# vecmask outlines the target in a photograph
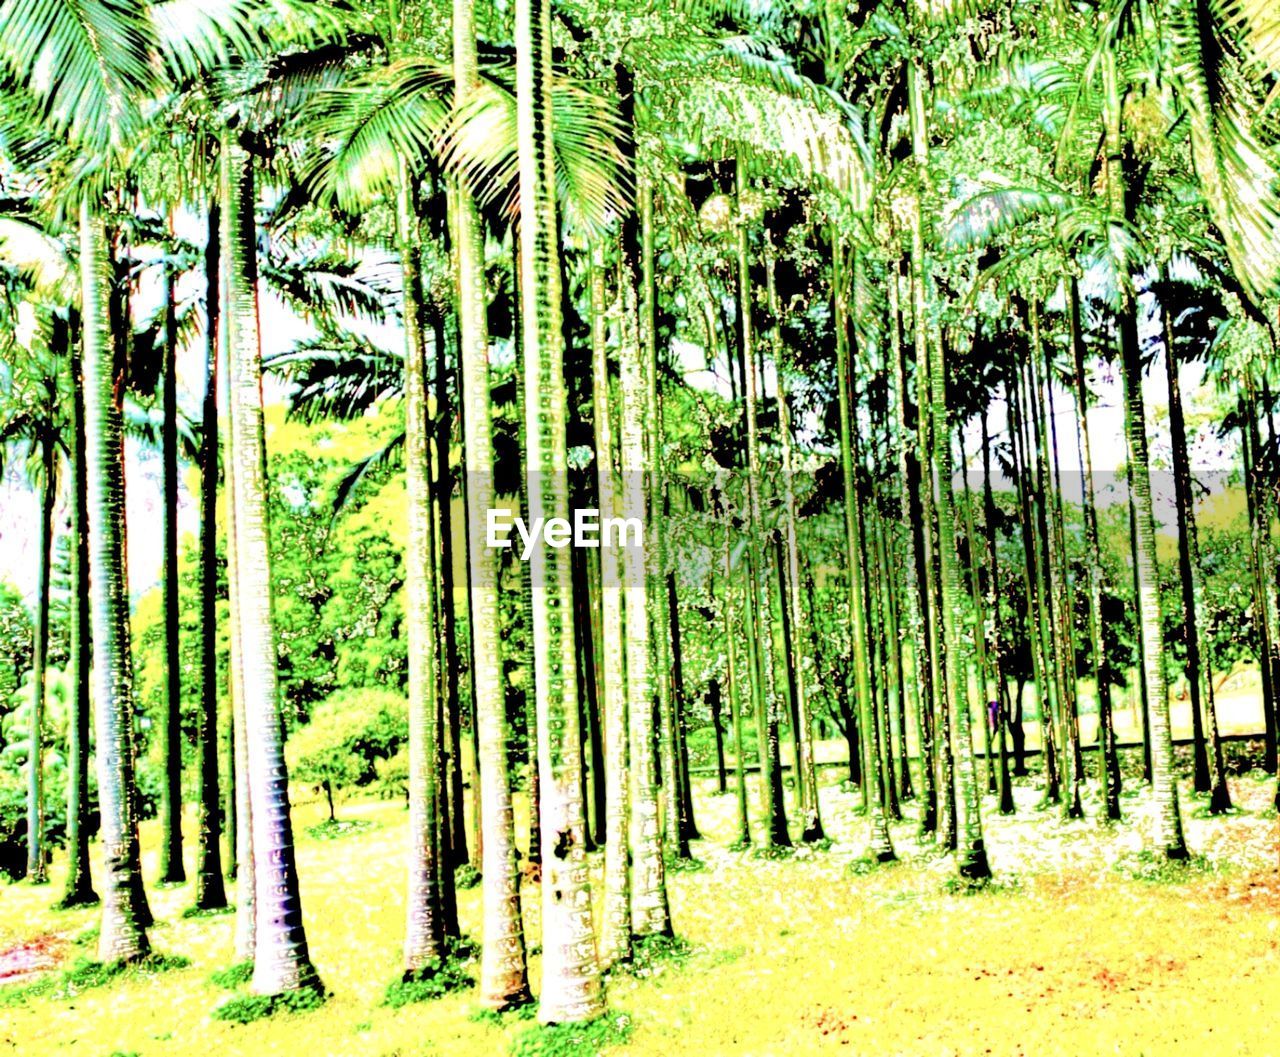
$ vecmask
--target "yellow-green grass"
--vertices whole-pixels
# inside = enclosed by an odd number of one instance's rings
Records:
[[[610,982],[609,1003],[632,1016],[632,1038],[609,1052],[648,1055],[931,1054],[1199,1055],[1280,1053],[1280,1028],[1273,1017],[1280,901],[1272,783],[1250,775],[1233,782],[1243,813],[1219,820],[1193,816],[1202,802],[1184,798],[1190,844],[1204,859],[1170,884],[1136,878],[1152,866],[1139,854],[1152,829],[1146,792],[1124,799],[1129,822],[1107,830],[1092,819],[1062,824],[1055,811],[1035,811],[1036,788],[1018,788],[1019,816],[1002,820],[986,800],[988,843],[1000,886],[979,895],[952,891],[953,862],[914,838],[914,821],[895,824],[893,836],[903,863],[866,872],[853,868],[866,842],[857,793],[843,791],[833,768],[823,774],[822,805],[832,847],[775,860],[725,850],[734,833],[734,798],[699,788],[696,819],[708,839],[693,846],[707,869],[668,874],[676,930],[696,947],[686,963]],[[238,1026],[211,1019],[210,1011],[228,995],[208,982],[209,973],[232,962],[232,917],[182,919],[193,886],[152,890],[155,948],[192,958],[192,966],[146,979],[124,979],[69,999],[38,997],[0,1008],[0,1053],[112,1055],[304,1055],[310,1057],[501,1054],[529,1022],[500,1025],[470,1019],[477,1007],[471,991],[395,1010],[380,1005],[385,986],[399,972],[407,814],[399,802],[359,801],[340,805],[339,815],[375,825],[339,840],[315,840],[304,832],[324,816],[318,801],[296,809],[302,891],[313,955],[333,997],[321,1010]],[[59,860],[51,887],[0,887],[0,950],[37,936],[74,937],[96,924],[96,910],[51,911],[61,877]],[[460,892],[462,928],[478,938],[480,889]],[[538,939],[538,888],[525,883],[526,924],[533,944]],[[148,880],[156,875],[154,823],[143,832]],[[87,949],[67,943],[66,963]]]

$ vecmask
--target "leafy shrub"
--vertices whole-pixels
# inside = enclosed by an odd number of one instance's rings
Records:
[[[254,969],[254,963],[251,959],[232,965],[224,969],[216,971],[210,975],[209,980],[215,986],[226,989],[234,989],[247,983],[251,980]]]
[[[334,791],[369,785],[378,777],[377,763],[393,757],[408,740],[407,703],[401,695],[383,689],[372,688],[361,690],[346,690],[333,694],[315,708],[310,723],[294,732],[287,744],[286,751],[291,777],[313,785],[326,792],[332,812]]]
[[[454,954],[423,968],[406,974],[401,978],[392,982],[386,989],[383,1004],[393,1008],[399,1008],[409,1004],[433,1000],[450,993],[468,988],[474,983],[473,978],[464,970],[462,961]]]
[[[321,1008],[328,995],[320,988],[304,988],[275,995],[239,995],[217,1006],[212,1012],[212,1018],[245,1025],[281,1013],[301,1013]]]

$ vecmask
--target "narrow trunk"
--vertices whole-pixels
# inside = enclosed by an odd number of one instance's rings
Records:
[[[270,995],[305,988],[323,990],[309,956],[297,880],[277,679],[277,659],[273,625],[259,317],[258,313],[254,178],[251,156],[230,131],[222,137],[222,210],[229,237],[225,237],[227,302],[222,316],[227,326],[230,355],[231,427],[235,462],[234,494],[240,636],[244,681],[245,735],[255,871],[255,963],[252,987],[256,993]]]
[[[450,867],[444,858],[441,779],[441,705],[438,692],[440,649],[435,529],[432,507],[431,455],[431,412],[428,395],[421,252],[411,178],[402,164],[397,194],[397,234],[400,246],[404,304],[405,471],[408,515],[405,603],[408,648],[409,774],[410,817],[406,921],[403,960],[406,975],[429,971],[447,955],[443,873]]]
[[[50,579],[53,537],[53,510],[56,498],[55,454],[51,437],[40,441],[41,467],[40,476],[41,509],[39,530],[36,611],[33,647],[32,691],[28,761],[28,790],[27,879],[34,884],[48,883],[43,841],[44,819],[43,760],[43,730],[49,633]]]
[[[581,759],[576,688],[570,675],[576,662],[570,557],[561,549],[543,547],[533,556],[533,632],[542,823],[543,959],[539,1019],[551,1023],[590,1021],[604,1009],[593,931],[590,884],[585,855],[585,810],[580,791]],[[518,162],[521,209],[521,285],[528,484],[531,518],[569,517],[564,346],[554,165],[551,149],[551,52],[550,5],[544,0],[516,0],[515,15]]]
[[[218,381],[218,282],[220,251],[218,206],[214,204],[209,209],[205,255],[206,297],[205,355],[206,371],[199,468],[200,472],[200,618],[199,627],[201,670],[198,733],[198,761],[200,784],[195,908],[207,910],[223,908],[228,904],[222,876],[220,798],[218,762],[217,611],[217,493],[219,477],[217,393]]]
[[[123,390],[123,363],[115,358],[109,320],[110,278],[105,223],[86,196],[81,202],[79,219],[88,486],[89,553],[94,657],[96,750],[104,881],[97,959],[106,963],[138,960],[150,951],[145,922],[148,913],[141,896],[139,841],[131,791],[135,782],[132,730],[134,711],[129,608],[124,563],[125,526],[122,412],[118,399]]]
[[[182,854],[181,739],[181,703],[178,578],[178,517],[177,408],[176,391],[177,325],[173,273],[166,267],[165,276],[164,341],[161,377],[162,536],[163,542],[162,603],[165,667],[164,691],[160,711],[159,736],[163,765],[159,814],[161,833],[159,880],[161,884],[178,884],[186,880]]]
[[[854,420],[855,408],[852,397],[852,367],[849,346],[848,298],[852,285],[844,274],[843,248],[837,237],[833,237],[833,291],[836,332],[837,376],[840,423],[840,454],[842,467],[844,528],[849,577],[848,608],[858,717],[861,731],[863,786],[869,824],[869,855],[880,863],[896,859],[880,798],[874,790],[879,766],[873,737],[874,725],[866,617],[863,606],[864,584],[862,524],[854,448],[857,427]]]
[[[72,406],[70,442],[71,501],[70,505],[72,605],[70,659],[70,712],[68,718],[67,775],[67,834],[68,868],[62,906],[88,905],[99,901],[91,880],[88,843],[88,773],[91,703],[89,694],[91,661],[88,494],[84,374],[80,347],[72,340],[69,347]]]
[[[672,929],[665,883],[662,834],[659,810],[652,701],[653,679],[650,667],[648,560],[643,548],[629,547],[622,552],[625,613],[627,703],[630,755],[629,794],[631,812],[629,841],[632,859],[631,888],[632,934],[637,937],[672,934]],[[620,357],[621,420],[620,443],[623,518],[646,520],[649,466],[645,449],[645,423],[648,400],[642,344],[650,340],[652,318],[647,311],[641,315],[636,300],[639,265],[634,221],[624,226],[622,261],[618,286],[623,300]],[[652,210],[652,190],[645,175],[641,172],[638,190],[641,212]]]

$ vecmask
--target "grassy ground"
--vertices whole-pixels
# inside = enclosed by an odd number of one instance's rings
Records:
[[[1189,869],[1170,872],[1141,852],[1152,828],[1146,792],[1126,793],[1127,823],[1108,831],[1092,820],[1062,824],[1053,812],[1037,811],[1034,787],[1018,788],[1018,816],[1000,819],[987,799],[987,834],[998,885],[978,895],[955,890],[952,863],[915,840],[912,820],[893,827],[901,864],[864,872],[855,864],[866,842],[858,795],[838,786],[838,768],[823,774],[822,807],[833,846],[774,861],[725,849],[733,834],[734,800],[699,788],[696,819],[708,839],[694,845],[705,868],[668,875],[676,930],[694,946],[685,960],[610,982],[610,1005],[626,1015],[631,1037],[608,1051],[620,1054],[764,1055],[842,1053],[885,1055],[1280,1054],[1280,1024],[1272,1018],[1280,936],[1277,824],[1269,807],[1274,785],[1255,772],[1233,783],[1242,814],[1206,819],[1200,801],[1185,801],[1190,843],[1198,856]],[[530,1024],[477,1021],[470,992],[395,1010],[380,1005],[385,985],[398,973],[407,813],[399,803],[357,802],[343,805],[339,815],[372,825],[335,840],[305,834],[324,814],[320,803],[298,808],[300,874],[313,954],[333,997],[321,1010],[238,1026],[211,1019],[210,1012],[227,995],[207,978],[232,961],[232,917],[183,919],[192,886],[154,891],[156,948],[191,958],[191,966],[151,977],[117,979],[98,989],[14,999],[15,983],[0,991],[0,1053],[109,1055],[294,1054],[334,1057],[502,1054]],[[66,966],[94,949],[80,941],[96,925],[97,911],[52,912],[61,873],[55,867],[53,887],[0,887],[0,953],[32,939]],[[459,893],[464,930],[479,938],[479,888]],[[525,908],[532,943],[538,936],[537,888],[525,884]],[[148,878],[155,875],[154,829],[144,830]]]

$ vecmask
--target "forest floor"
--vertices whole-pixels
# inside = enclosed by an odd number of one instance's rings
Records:
[[[892,827],[900,863],[869,869],[861,859],[867,836],[857,793],[839,785],[840,768],[825,768],[820,804],[832,845],[772,859],[726,848],[735,835],[735,800],[702,781],[696,799],[699,869],[672,870],[668,878],[675,929],[690,945],[684,956],[608,982],[616,1038],[608,1054],[779,1055],[836,1053],[874,1055],[1280,1055],[1280,1023],[1273,1015],[1280,960],[1280,827],[1271,806],[1275,782],[1255,770],[1232,780],[1239,813],[1210,819],[1201,800],[1182,789],[1192,863],[1173,870],[1145,852],[1152,833],[1151,798],[1140,782],[1128,781],[1121,826],[1099,826],[1097,790],[1088,793],[1088,819],[1063,823],[1054,809],[1039,809],[1032,779],[1019,780],[1016,816],[1001,818],[991,797],[984,801],[987,842],[997,883],[972,895],[956,884],[953,861],[918,839],[912,817]],[[155,948],[191,959],[185,969],[120,977],[94,988],[68,988],[57,973],[39,973],[54,957],[64,969],[92,953],[98,910],[52,911],[62,861],[55,862],[52,886],[0,886],[0,961],[34,957],[35,970],[0,986],[0,1055],[288,1055],[315,1057],[487,1057],[511,1052],[583,1057],[595,1048],[531,1046],[531,1020],[480,1018],[470,990],[395,1010],[382,1004],[386,986],[398,972],[403,916],[407,812],[401,802],[355,801],[340,805],[339,818],[365,824],[336,839],[321,839],[323,806],[311,802],[296,808],[299,870],[312,954],[332,996],[322,1009],[238,1025],[212,1019],[209,1012],[227,997],[208,977],[232,962],[233,917],[183,918],[193,896],[191,884],[152,892]],[[463,930],[479,939],[480,888],[459,892]],[[539,925],[537,887],[525,883],[526,928],[536,948]],[[147,877],[155,876],[155,823],[143,832]],[[539,958],[530,962],[536,992]]]

